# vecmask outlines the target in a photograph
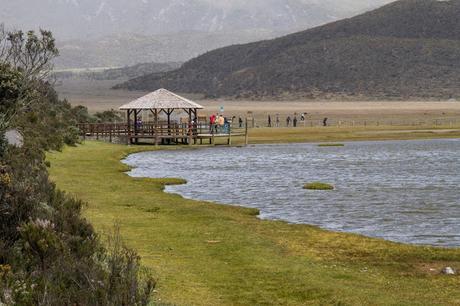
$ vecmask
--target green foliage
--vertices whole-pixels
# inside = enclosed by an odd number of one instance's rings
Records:
[[[0,113],[4,114],[8,111],[13,108],[16,100],[19,96],[20,91],[21,73],[7,65],[0,62]]]
[[[5,137],[4,131],[0,130],[0,158],[2,158],[6,152],[6,151],[8,147],[8,143]]]
[[[57,55],[51,33],[42,30],[40,39],[31,31],[25,38],[21,31],[9,35],[11,45],[15,48],[9,60],[17,69],[8,64],[0,64],[0,100],[1,114],[11,114],[1,117],[0,142],[0,305],[148,305],[155,284],[152,279],[141,270],[138,257],[135,252],[123,246],[120,239],[115,249],[104,247],[91,225],[81,215],[82,202],[61,192],[49,181],[44,152],[48,150],[60,150],[64,144],[72,145],[78,141],[77,116],[80,109],[73,109],[68,102],[59,100],[55,91],[41,79],[46,73],[49,58],[35,59],[34,55],[46,57],[46,51]],[[24,145],[20,147],[7,146],[4,136],[5,127],[15,127],[24,135]]]
[[[318,182],[311,182],[313,183],[308,183],[304,185],[304,189],[311,190],[334,190],[334,186],[326,183]]]
[[[119,112],[112,109],[112,110],[100,112],[98,112],[93,116],[96,118],[97,122],[104,123],[111,123],[122,122],[123,120],[123,118],[121,117]]]
[[[89,123],[94,121],[94,118],[89,114],[88,109],[87,107],[83,106],[76,106],[72,108],[72,112],[75,119],[78,123]]]

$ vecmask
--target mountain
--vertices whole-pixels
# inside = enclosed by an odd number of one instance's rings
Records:
[[[67,68],[115,67],[137,64],[143,62],[185,61],[210,50],[237,43],[245,43],[265,39],[269,39],[357,14],[379,6],[392,0],[201,0],[39,0],[0,0],[0,23],[4,23],[9,27],[24,29],[36,29],[40,27],[51,30],[57,38],[61,54],[55,65],[60,69]]]
[[[0,21],[14,27],[27,28],[45,27],[53,31],[60,40],[96,38],[122,33],[152,35],[186,32],[231,32],[244,31],[252,29],[262,29],[280,32],[309,27],[361,12],[380,5],[391,0],[230,0],[110,0],[0,0]]]
[[[151,90],[162,87],[185,93],[203,93],[209,96],[230,96],[247,98],[276,97],[288,97],[361,96],[383,98],[447,98],[460,97],[460,4],[460,0],[443,1],[425,0],[401,0],[361,15],[276,39],[218,49],[186,62],[180,69],[163,74],[153,74],[137,78],[116,87],[121,88]]]

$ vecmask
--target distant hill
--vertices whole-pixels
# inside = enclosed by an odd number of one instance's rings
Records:
[[[102,80],[114,80],[123,81],[153,73],[168,72],[179,68],[182,63],[174,62],[169,62],[165,63],[143,63],[132,66],[108,69],[86,69],[57,71],[53,74],[58,80],[73,79]]]
[[[86,68],[103,67],[112,67],[129,66],[147,62],[183,62],[214,49],[238,43],[245,43],[263,39],[271,38],[275,36],[281,36],[281,34],[269,31],[257,31],[243,31],[231,33],[216,33],[198,32],[180,33],[150,36],[130,34],[121,34],[109,36],[101,39],[85,40],[57,41],[60,52],[60,56],[55,60],[56,69]]]
[[[231,96],[239,98],[296,97],[359,96],[382,98],[460,98],[460,0],[443,1],[427,0],[401,0],[365,14],[276,39],[218,49],[186,62],[180,69],[162,74],[153,74],[131,80],[116,87],[132,89],[152,90],[162,87],[185,93],[203,93],[209,96]]]

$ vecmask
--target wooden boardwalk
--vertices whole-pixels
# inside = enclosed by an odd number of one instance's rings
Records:
[[[114,138],[124,139],[127,144],[152,143],[156,145],[165,144],[203,144],[203,141],[207,141],[211,144],[215,144],[217,139],[225,138],[228,145],[232,145],[232,139],[236,137],[244,137],[247,144],[247,128],[234,128],[230,125],[220,127],[215,125],[211,126],[208,124],[196,124],[162,123],[157,125],[153,123],[146,123],[136,124],[135,126],[124,123],[83,123],[78,125],[82,138],[91,137],[98,139],[108,139],[111,143]]]

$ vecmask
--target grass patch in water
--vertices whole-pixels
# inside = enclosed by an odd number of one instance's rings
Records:
[[[330,184],[319,182],[311,182],[313,183],[308,183],[304,185],[304,189],[311,190],[334,190],[334,186]]]
[[[339,143],[322,143],[324,144],[320,144],[317,146],[322,147],[343,147],[346,145]]]

